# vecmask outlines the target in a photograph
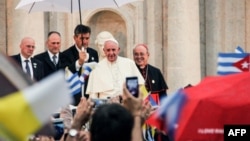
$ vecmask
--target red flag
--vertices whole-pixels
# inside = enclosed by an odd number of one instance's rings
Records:
[[[162,116],[161,118],[158,114],[158,110],[156,110],[155,112],[154,110],[154,114],[153,112],[146,121],[146,125],[147,124],[158,129],[159,130],[165,133],[167,133],[165,120],[164,120]]]
[[[158,114],[158,110],[155,110],[154,113],[151,114],[146,121],[146,125],[147,124],[155,128],[156,128],[161,131],[165,133],[166,133],[166,126],[164,118],[162,117]],[[159,94],[157,93],[150,93],[147,97],[146,99],[149,101],[152,106],[156,106],[158,105],[159,107],[160,103]]]

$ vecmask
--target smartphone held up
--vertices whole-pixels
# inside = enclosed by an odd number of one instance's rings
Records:
[[[134,77],[126,77],[126,86],[129,91],[134,97],[138,97],[139,95],[139,88],[138,79],[135,75]]]

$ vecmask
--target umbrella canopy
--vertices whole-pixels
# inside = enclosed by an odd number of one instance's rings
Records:
[[[79,11],[80,17],[80,23],[81,21],[81,10],[92,9],[102,8],[119,7],[126,4],[137,1],[144,1],[142,0],[97,0],[21,0],[18,4],[15,9],[23,9],[29,11],[29,13],[32,12],[38,12],[42,11],[46,12],[50,11],[57,12],[69,12],[71,13],[75,11]]]
[[[181,109],[180,112],[179,120],[177,121],[177,125],[174,132],[174,137],[176,141],[185,140],[210,140],[223,141],[224,136],[223,131],[224,125],[229,124],[249,124],[250,122],[250,82],[250,72],[245,72],[231,75],[223,76],[208,77],[204,79],[201,83],[196,86],[188,88],[183,90],[186,100]]]

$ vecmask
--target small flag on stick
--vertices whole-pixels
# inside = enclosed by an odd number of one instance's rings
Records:
[[[83,85],[85,84],[85,80],[89,77],[90,72],[94,69],[97,63],[95,62],[92,62],[88,63],[84,63],[82,67],[82,75],[80,76],[80,80]]]
[[[67,81],[70,85],[71,93],[72,96],[80,92],[82,87],[82,84],[80,80],[77,72],[73,74],[66,66],[65,71],[65,76]]]

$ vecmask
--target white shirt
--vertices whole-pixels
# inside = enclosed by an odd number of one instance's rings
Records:
[[[109,97],[111,98],[120,95],[122,95],[123,91],[123,84],[125,83],[126,77],[136,76],[138,77],[139,85],[143,85],[144,84],[144,80],[134,62],[130,59],[122,57],[118,57],[116,61],[117,62],[111,63],[105,58],[101,61],[99,62],[95,68],[90,74],[87,88],[86,93],[89,94],[90,98],[98,98],[105,99]]]
[[[52,54],[48,49],[48,53],[51,60],[53,63],[53,58],[54,54]],[[55,58],[56,61],[56,65],[58,63],[59,53],[57,53],[56,55],[55,53],[56,59]]]

